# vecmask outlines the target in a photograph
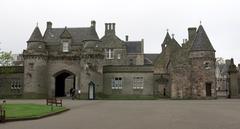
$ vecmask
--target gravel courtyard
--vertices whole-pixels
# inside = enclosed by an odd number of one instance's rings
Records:
[[[221,99],[217,100],[145,100],[141,101],[139,100],[135,101],[111,100],[83,101],[75,100],[63,100],[64,106],[69,107],[71,110],[61,114],[41,119],[28,121],[24,121],[12,122],[0,124],[0,129],[240,129],[240,100],[236,99],[229,100],[227,99]],[[45,100],[7,100],[8,103],[40,103],[45,104]]]

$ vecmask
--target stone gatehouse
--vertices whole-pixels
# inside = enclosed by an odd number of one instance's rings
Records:
[[[51,22],[47,22],[47,26],[43,36],[37,25],[27,43],[27,48],[22,52],[24,66],[17,66],[9,67],[10,72],[5,72],[5,67],[1,67],[0,82],[0,96],[5,97],[42,98],[53,97],[51,96],[59,97],[68,96],[70,88],[74,88],[78,91],[81,91],[80,96],[94,97],[98,94],[115,95],[139,95],[167,97],[180,99],[189,98],[197,98],[216,97],[215,57],[215,51],[202,25],[197,28],[193,27],[188,29],[188,38],[181,45],[175,40],[174,36],[170,37],[168,31],[162,44],[156,43],[156,47],[162,47],[162,52],[158,54],[154,54],[144,53],[144,40],[134,41],[129,41],[127,35],[125,40],[120,39],[116,34],[115,29],[116,23],[105,23],[105,35],[100,39],[96,31],[96,22],[92,21],[89,27],[73,27],[54,28]]]

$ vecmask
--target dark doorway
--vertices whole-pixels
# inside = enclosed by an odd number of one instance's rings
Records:
[[[163,95],[166,96],[166,88],[164,88],[163,91]]]
[[[61,72],[58,74],[57,75],[55,78],[55,97],[62,97],[66,96],[67,91],[65,91],[69,89],[70,88],[66,89],[66,79],[71,76],[72,76],[72,84],[70,84],[71,89],[72,88],[75,88],[75,76],[71,73],[67,71],[62,71],[64,72]]]
[[[211,83],[206,83],[206,96],[211,96]]]

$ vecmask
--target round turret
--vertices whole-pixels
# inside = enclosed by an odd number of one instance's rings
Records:
[[[33,52],[45,52],[45,42],[43,41],[43,37],[38,27],[39,26],[36,26],[30,38],[27,42],[28,46],[27,44],[27,50]]]

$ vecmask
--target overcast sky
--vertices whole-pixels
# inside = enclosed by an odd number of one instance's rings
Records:
[[[187,38],[187,27],[198,27],[201,21],[204,28],[207,33],[212,44],[216,51],[216,56],[226,58],[234,58],[236,63],[240,63],[240,4],[239,0],[1,0],[0,5],[0,41],[1,43],[0,48],[5,51],[11,51],[14,53],[21,53],[23,49],[26,49],[26,42],[29,38],[37,22],[43,34],[45,30],[47,21],[52,21],[54,27],[85,27],[90,26],[90,20],[96,20],[97,30],[99,37],[102,37],[104,33],[104,23],[109,22],[115,22],[117,36],[124,40],[126,35],[129,35],[129,40],[140,40],[143,38],[145,42],[145,53],[161,53],[161,44],[168,28],[170,33],[174,33],[177,41],[181,44],[183,39]]]

